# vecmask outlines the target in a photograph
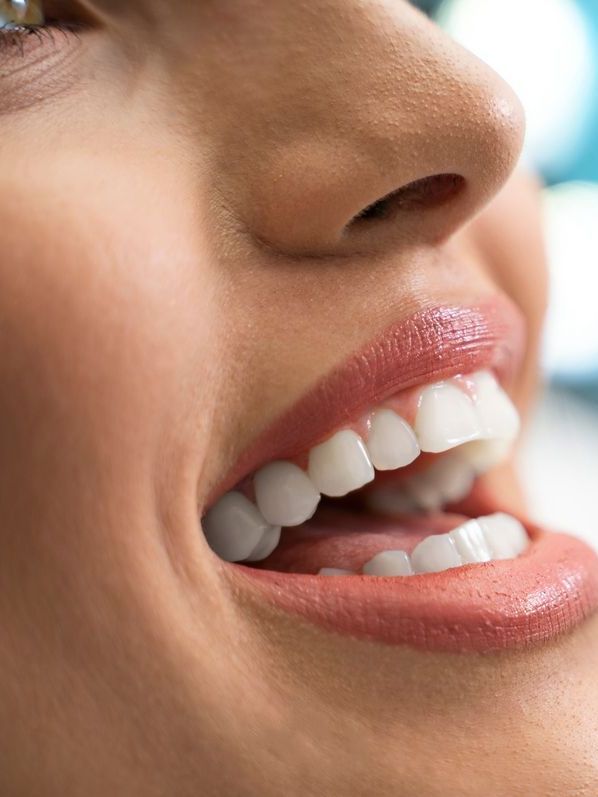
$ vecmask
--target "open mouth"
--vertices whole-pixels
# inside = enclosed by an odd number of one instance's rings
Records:
[[[419,647],[454,650],[492,650],[544,641],[572,627],[594,610],[598,597],[598,562],[589,549],[573,538],[542,532],[501,510],[501,499],[483,491],[484,476],[508,458],[520,428],[519,414],[501,382],[505,353],[516,348],[515,335],[502,329],[490,346],[488,330],[501,314],[484,310],[484,333],[472,337],[471,325],[446,324],[434,317],[435,352],[420,350],[430,343],[429,334],[417,336],[417,342],[399,353],[387,345],[388,361],[368,370],[369,382],[362,391],[360,411],[353,412],[345,400],[338,421],[306,448],[289,447],[290,455],[262,460],[214,501],[201,521],[208,545],[220,559],[232,565],[239,588],[247,588],[248,600],[264,598],[286,611],[298,614],[328,629],[392,643],[408,643]],[[401,360],[420,356],[423,374],[435,354],[435,363],[446,364],[444,377],[403,388],[400,379],[388,381],[388,368],[401,372]],[[472,371],[459,370],[459,364],[480,366]],[[368,390],[377,400],[363,406]],[[425,315],[416,324],[430,325]],[[331,403],[335,402],[334,391],[327,390]],[[355,377],[350,366],[344,372]]]

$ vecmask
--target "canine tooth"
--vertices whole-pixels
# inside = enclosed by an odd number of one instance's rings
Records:
[[[252,562],[264,560],[274,551],[280,542],[281,532],[281,527],[270,527],[263,535],[261,540],[251,554],[244,561]]]
[[[382,409],[375,412],[372,417],[370,431],[366,446],[372,463],[377,470],[392,470],[407,466],[419,456],[420,450],[416,437],[410,425],[400,416],[391,409]]]
[[[202,520],[202,525],[206,539],[214,552],[223,559],[230,562],[243,560],[250,556],[261,541],[263,536],[273,528],[263,517],[255,505],[241,493],[236,491],[230,491],[223,496],[208,512]]]
[[[518,412],[510,398],[490,372],[482,371],[473,375],[472,379],[476,389],[476,393],[474,401],[482,431],[482,435],[487,438],[497,438],[511,440],[517,436],[520,426],[520,420]]]
[[[265,519],[272,525],[290,527],[298,525],[312,517],[320,500],[320,495],[315,488],[311,480],[303,470],[293,463],[284,461],[270,463],[259,470],[254,477],[255,496],[258,508]]]
[[[483,530],[492,555],[492,559],[508,559],[515,558],[526,550],[529,545],[529,539],[526,530],[518,520],[511,516],[504,513],[497,513],[492,515],[479,518],[478,521]]]
[[[362,567],[363,574],[371,576],[405,576],[412,575],[414,571],[412,567],[410,557],[405,551],[399,550],[390,550],[378,553]]]
[[[374,470],[363,441],[360,436],[351,430],[341,430],[323,443],[312,448],[309,455],[308,475],[317,490],[322,494],[333,497],[340,497],[363,486],[374,479]]]
[[[329,576],[339,576],[354,575],[354,572],[350,570],[339,568],[321,568],[318,573],[318,575]]]
[[[389,515],[408,513],[414,511],[417,507],[413,499],[403,491],[396,488],[381,488],[367,493],[365,500],[366,505],[375,512],[379,512],[383,514],[391,514]]]
[[[451,537],[447,534],[428,536],[418,544],[412,553],[411,558],[413,569],[417,573],[440,572],[463,564],[462,560]]]
[[[421,395],[415,425],[415,430],[422,452],[440,453],[480,437],[481,429],[476,409],[470,398],[457,386],[445,381],[424,389]]]
[[[449,536],[453,541],[458,552],[464,564],[483,563],[491,560],[492,554],[483,530],[477,520],[472,519],[450,532]]]

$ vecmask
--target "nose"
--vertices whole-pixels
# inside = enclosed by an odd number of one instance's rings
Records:
[[[300,31],[301,46],[290,40],[284,44],[284,64],[272,63],[270,69],[284,87],[261,93],[268,99],[261,109],[269,114],[269,125],[262,125],[261,148],[253,160],[250,179],[245,184],[249,226],[259,239],[278,250],[299,255],[335,255],[360,250],[369,251],[396,243],[439,242],[451,236],[496,194],[515,166],[521,149],[524,127],[522,107],[511,89],[486,65],[450,39],[422,14],[405,2],[381,3],[334,0],[319,4],[321,13]]]

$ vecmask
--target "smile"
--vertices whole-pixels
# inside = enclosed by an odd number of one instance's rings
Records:
[[[225,576],[251,602],[263,603],[313,622],[328,630],[388,643],[443,650],[497,650],[539,643],[569,630],[594,610],[598,602],[598,560],[586,546],[571,537],[545,532],[503,510],[501,498],[485,489],[485,476],[509,458],[520,428],[519,414],[504,385],[516,370],[522,347],[521,319],[509,303],[501,299],[476,308],[436,308],[400,323],[331,375],[257,441],[223,482],[201,519],[205,538]]]

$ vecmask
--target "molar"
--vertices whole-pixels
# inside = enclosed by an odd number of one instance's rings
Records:
[[[242,561],[253,555],[264,537],[272,538],[273,530],[281,531],[267,522],[253,503],[246,498],[243,494],[236,491],[230,491],[223,496],[206,514],[202,521],[202,525],[207,542],[214,552],[221,558],[228,562]]]

